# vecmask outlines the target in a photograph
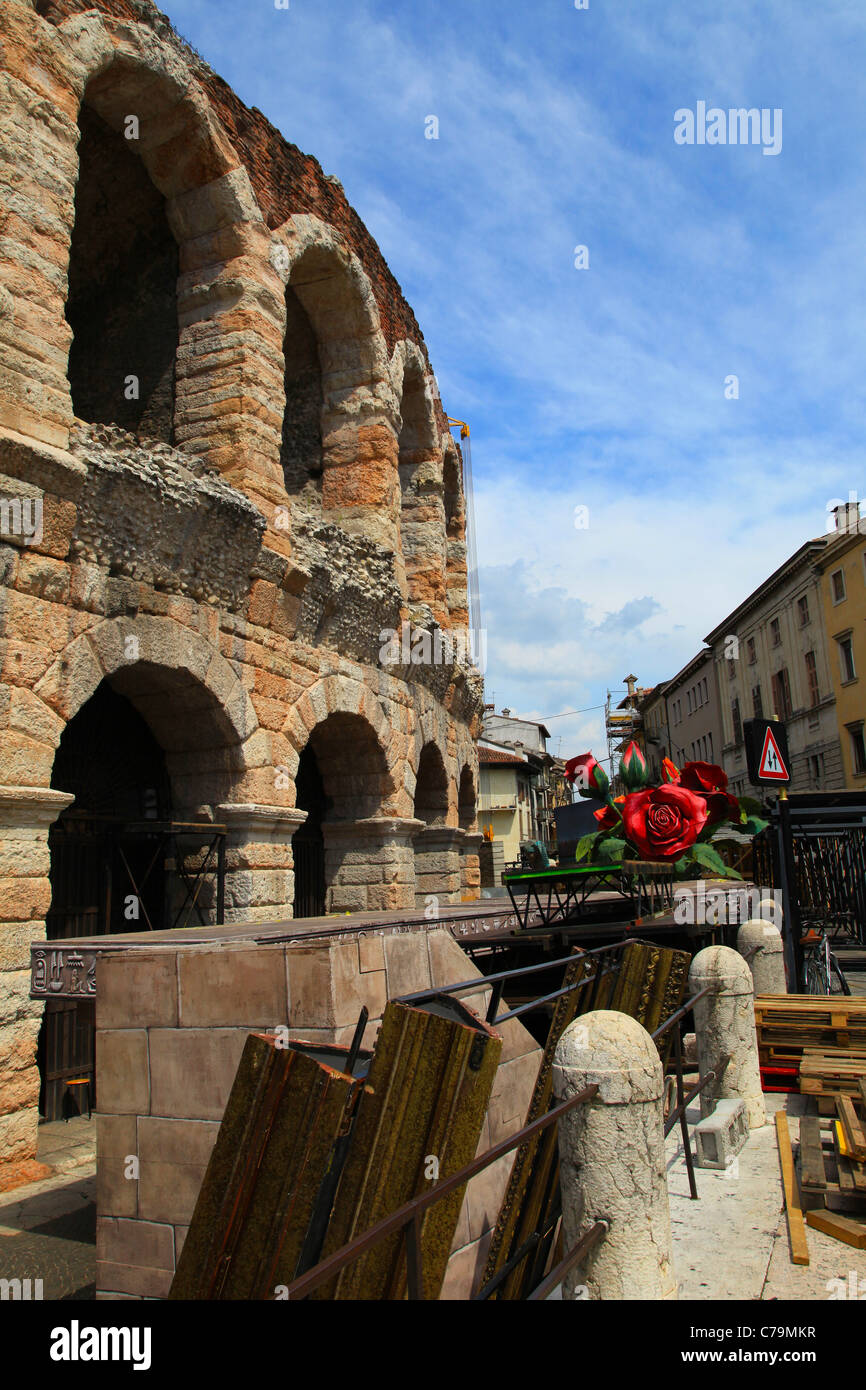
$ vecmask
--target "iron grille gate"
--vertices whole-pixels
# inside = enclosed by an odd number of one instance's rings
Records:
[[[325,911],[325,872],[324,843],[321,834],[305,836],[297,831],[292,841],[295,881],[293,914],[295,918],[308,918],[324,916]]]
[[[69,811],[50,830],[52,902],[45,921],[48,941],[190,925],[207,925],[211,914],[219,925],[224,919],[226,826],[216,824],[149,821],[138,822]],[[37,1051],[41,1080],[39,1110],[47,1121],[68,1117],[87,1101],[95,1105],[95,1020],[92,1000],[47,999]],[[202,905],[202,888],[213,879],[212,910]],[[125,909],[131,895],[139,903],[138,917],[127,918]],[[77,1104],[68,1083],[87,1080],[87,1088],[74,1088]]]

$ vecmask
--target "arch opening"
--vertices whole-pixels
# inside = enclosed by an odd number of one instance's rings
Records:
[[[376,855],[376,836],[369,833],[369,827],[354,825],[384,815],[385,803],[395,790],[385,754],[371,724],[362,715],[334,712],[321,721],[312,731],[299,759],[295,782],[297,808],[307,811],[307,819],[292,838],[295,873],[295,916],[316,916],[346,907],[365,905],[372,862]]]
[[[400,484],[400,535],[409,601],[427,603],[436,611],[442,608],[444,601],[444,555],[442,481],[436,459],[435,434],[426,392],[425,376],[419,363],[412,357],[405,365],[401,406],[401,426],[398,438],[398,469]]]
[[[324,915],[326,907],[326,888],[324,842],[322,827],[330,805],[325,789],[314,748],[309,743],[301,753],[295,780],[297,809],[307,811],[307,818],[292,837],[294,876],[293,918],[317,917]]]
[[[464,538],[464,509],[460,462],[456,450],[449,448],[445,454],[443,465],[443,496],[447,539],[455,540]]]
[[[458,817],[459,827],[466,831],[470,831],[474,828],[477,810],[477,800],[475,783],[470,765],[466,764],[462,769],[458,789]]]
[[[139,661],[106,676],[66,724],[55,755],[50,787],[75,797],[49,830],[51,902],[46,918],[47,940],[119,934],[220,921],[222,916],[220,835],[212,829],[217,804],[228,799],[242,761],[236,734],[214,695],[188,672]],[[92,1100],[95,1075],[93,1002],[64,998],[47,1002],[37,1050],[40,1073],[40,1110],[47,1120],[61,1118],[73,1102],[69,1078],[88,1079]]]
[[[93,424],[113,424],[138,435],[171,444],[173,438],[176,358],[179,338],[177,310],[178,248],[168,222],[164,197],[154,185],[132,142],[113,129],[87,103],[87,93],[79,115],[79,168],[69,266],[66,317],[73,334],[67,371],[75,416]]]
[[[362,715],[334,712],[312,730],[308,745],[315,755],[327,804],[325,820],[329,822],[365,819],[382,814],[384,803],[393,790],[393,783],[388,770],[386,757],[373,728]]]
[[[290,496],[304,494],[311,498],[320,494],[322,467],[322,415],[324,396],[318,341],[308,314],[290,281],[285,290],[286,324],[283,348],[285,405],[282,430],[281,459],[286,490]]]
[[[423,820],[428,827],[445,826],[448,809],[448,780],[443,758],[438,746],[434,743],[428,743],[423,747],[420,758],[416,784],[414,809],[416,819]]]

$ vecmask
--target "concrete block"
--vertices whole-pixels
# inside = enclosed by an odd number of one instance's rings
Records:
[[[180,952],[178,956],[180,1003],[180,1022],[183,1027],[229,1027],[233,1025],[274,1027],[285,1022],[288,1010],[284,947],[257,946],[253,949],[221,948],[210,950],[198,949]]]
[[[723,1099],[718,1102],[712,1115],[702,1120],[694,1129],[694,1136],[697,1166],[710,1169],[725,1170],[744,1146],[749,1136],[749,1128],[746,1102],[740,1099]]]

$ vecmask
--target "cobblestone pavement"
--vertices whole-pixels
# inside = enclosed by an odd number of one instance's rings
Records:
[[[41,1297],[46,1300],[70,1300],[93,1299],[95,1295],[95,1199],[96,1187],[95,1164],[77,1167],[75,1173],[65,1173],[0,1196],[0,1279],[42,1280]]]

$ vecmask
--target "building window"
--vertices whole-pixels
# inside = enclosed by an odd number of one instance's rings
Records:
[[[740,711],[739,698],[733,700],[731,707],[734,738],[734,744],[739,745],[742,741],[742,724]]]
[[[708,759],[711,763],[713,760],[713,744],[712,731],[708,735],[708,747],[709,757]]]
[[[779,719],[784,720],[790,719],[792,712],[788,673],[786,668],[781,668],[772,678],[774,710]]]
[[[863,723],[852,726],[847,726],[851,742],[851,749],[854,774],[858,776],[866,774],[866,746],[864,742]]]
[[[808,761],[809,766],[810,780],[817,785],[821,783],[823,776],[823,754],[817,754],[815,755],[810,755]]]
[[[832,601],[834,605],[843,601],[846,597],[846,593],[844,573],[842,569],[838,569],[831,574],[830,579]]]
[[[852,637],[850,633],[836,639],[839,651],[842,683],[846,683],[857,679],[854,661]]]
[[[708,690],[707,679],[706,676],[703,680],[703,685],[704,701],[708,703]]]
[[[770,627],[772,647],[777,647],[781,645],[780,621],[777,617],[771,620]]]
[[[756,647],[755,640],[752,636],[747,639],[747,656],[749,665],[755,664],[757,658],[756,655]]]
[[[805,654],[805,660],[807,675],[810,707],[814,709],[818,706],[820,699],[819,689],[817,675],[815,654],[814,651],[810,651]]]
[[[692,692],[690,689],[687,693],[687,698],[688,710],[689,714],[693,714],[693,707]]]
[[[729,679],[734,680],[736,673],[736,663],[734,659],[728,659],[728,671]]]
[[[753,713],[755,718],[758,719],[763,718],[762,695],[760,685],[756,685],[752,690]]]
[[[808,598],[806,595],[802,595],[797,602],[800,627],[808,625],[810,621]]]

